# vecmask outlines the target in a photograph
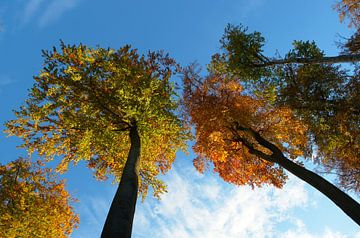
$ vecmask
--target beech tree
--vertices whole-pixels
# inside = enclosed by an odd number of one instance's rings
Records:
[[[289,106],[275,106],[266,101],[251,95],[237,83],[222,75],[211,74],[203,79],[188,71],[184,75],[185,91],[185,103],[191,122],[195,127],[196,133],[196,142],[192,149],[198,155],[194,160],[194,165],[201,173],[212,163],[215,171],[226,181],[238,185],[262,186],[264,184],[270,184],[281,188],[287,179],[284,169],[290,172],[324,194],[358,224],[360,224],[360,205],[352,198],[317,174],[306,169],[298,158],[309,156],[312,141],[308,137],[309,128],[303,120],[299,119]]]
[[[344,21],[344,19],[348,18],[349,20],[349,26],[353,26],[357,28],[359,28],[360,24],[360,1],[358,0],[342,0],[338,2],[337,2],[334,7],[338,12],[340,17],[340,22]]]
[[[359,54],[360,52],[360,30],[358,29],[346,42],[341,44],[343,53],[348,54]]]
[[[237,78],[237,82],[243,85],[257,97],[268,101],[275,106],[288,106],[308,127],[308,138],[312,140],[317,162],[324,166],[327,172],[333,172],[337,174],[338,185],[347,190],[360,191],[360,162],[358,158],[360,154],[359,145],[360,137],[359,119],[360,112],[359,97],[360,93],[359,68],[356,62],[360,60],[359,55],[353,54],[326,57],[322,51],[316,46],[315,42],[303,41],[293,41],[294,48],[287,53],[283,59],[275,59],[264,56],[262,48],[265,40],[259,32],[248,33],[246,27],[228,26],[221,41],[225,53],[215,55],[209,69],[211,70],[230,74]],[[341,67],[340,63],[352,63],[352,70]]]
[[[131,237],[132,224],[138,192],[145,198],[150,186],[155,197],[166,191],[165,184],[156,177],[160,173],[164,173],[170,169],[176,153],[179,149],[186,150],[186,140],[191,137],[182,120],[176,114],[178,103],[173,84],[169,81],[176,69],[176,63],[163,52],[150,52],[145,56],[139,54],[128,45],[117,50],[100,48],[92,49],[83,45],[71,46],[62,43],[60,52],[55,48],[51,51],[43,51],[44,66],[39,75],[34,77],[35,81],[25,105],[15,112],[17,119],[7,122],[8,133],[22,138],[24,147],[31,153],[35,151],[48,162],[59,156],[61,160],[56,171],[64,172],[71,161],[75,164],[81,160],[86,161],[89,168],[93,169],[98,179],[104,179],[111,174],[120,182],[103,228],[102,237]]]
[[[360,52],[360,1],[358,0],[343,0],[339,2],[333,7],[338,11],[340,19],[341,23],[342,22],[347,18],[349,21],[349,27],[353,27],[357,30],[356,31],[345,43],[346,44],[342,44],[343,52],[343,53],[348,54],[359,54]]]
[[[320,176],[303,167],[301,160],[313,158],[329,172],[336,171],[339,184],[342,188],[358,192],[360,187],[359,134],[359,117],[360,113],[358,66],[354,66],[354,74],[334,64],[341,62],[355,62],[359,60],[359,55],[342,55],[334,57],[327,57],[318,48],[314,42],[294,41],[294,48],[283,58],[269,58],[263,54],[264,39],[259,32],[248,33],[246,28],[228,25],[221,41],[224,52],[214,55],[208,67],[209,75],[203,78],[190,68],[184,71],[184,82],[185,88],[184,101],[191,123],[196,127],[196,143],[194,149],[198,156],[193,163],[200,172],[204,170],[210,162],[214,165],[214,169],[224,180],[238,185],[247,184],[254,186],[269,184],[281,187],[286,179],[285,169],[297,176],[324,194],[358,224],[360,224],[360,206],[355,200]]]
[[[2,236],[10,238],[21,237],[67,237],[71,234],[73,229],[78,227],[79,219],[71,205],[75,201],[65,189],[64,181],[59,181],[55,173],[50,169],[42,167],[40,162],[35,163],[31,163],[30,160],[20,158],[5,165],[0,165],[0,232]]]

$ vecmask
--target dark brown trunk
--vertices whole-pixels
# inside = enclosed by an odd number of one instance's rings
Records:
[[[358,203],[348,195],[326,180],[322,177],[311,171],[291,161],[281,154],[279,155],[273,155],[274,162],[278,164],[296,176],[309,184],[322,193],[332,201],[351,218],[360,226],[360,204]]]
[[[243,127],[237,123],[234,129],[246,132],[250,135],[262,146],[268,149],[272,152],[272,155],[265,154],[261,151],[256,149],[250,142],[243,138],[235,134],[234,139],[244,144],[249,150],[249,152],[267,161],[272,162],[277,164],[307,183],[312,186],[323,194],[336,204],[337,206],[359,225],[360,225],[360,204],[353,199],[348,195],[322,177],[311,171],[301,166],[286,158],[279,148],[275,145],[263,138],[259,133],[252,129]]]
[[[256,64],[255,67],[264,67],[269,66],[286,64],[295,63],[306,64],[304,63],[312,64],[316,64],[327,63],[331,64],[340,63],[344,63],[359,62],[360,60],[360,54],[355,54],[353,55],[342,55],[330,57],[326,57],[310,59],[304,58],[293,58],[276,60],[272,60],[260,64]]]
[[[127,160],[124,168],[120,183],[117,190],[105,222],[103,230],[101,236],[103,238],[130,238],[132,230],[133,219],[135,211],[138,189],[138,167],[140,156],[140,139],[136,125],[131,127],[130,132],[130,137],[131,145]]]

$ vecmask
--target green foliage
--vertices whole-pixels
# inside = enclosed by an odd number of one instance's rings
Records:
[[[320,58],[324,57],[324,56],[323,52],[319,49],[314,41],[310,42],[311,41],[296,41],[296,39],[293,43],[293,45],[294,49],[290,50],[288,54],[284,57],[287,58],[302,58],[309,59]]]
[[[268,61],[268,59],[262,54],[265,41],[265,39],[260,32],[247,33],[248,29],[241,25],[239,26],[229,25],[225,28],[225,32],[220,41],[222,48],[225,52],[223,55],[217,54],[213,56],[211,64],[209,66],[209,71],[215,73],[231,72],[239,77],[243,80],[252,80],[257,79],[263,75],[267,74],[267,70],[258,66]]]
[[[327,172],[334,172],[338,174],[338,182],[343,188],[360,192],[360,164],[358,159],[360,155],[359,143],[360,139],[359,117],[360,113],[359,96],[359,70],[356,65],[353,72],[341,66],[323,62],[324,52],[319,49],[314,41],[293,41],[293,48],[287,53],[283,59],[271,59],[262,55],[262,50],[265,40],[258,32],[247,33],[247,29],[242,26],[236,27],[228,25],[221,41],[224,50],[223,54],[215,54],[208,70],[214,74],[220,74],[242,85],[246,93],[269,103],[275,107],[286,107],[293,111],[297,118],[303,122],[308,128],[307,134],[310,147],[303,154],[309,157],[312,150],[317,157],[317,161],[320,165],[325,167]]]
[[[342,54],[359,54],[360,52],[360,29],[357,29],[357,30],[350,38],[346,40],[347,41],[341,44],[340,42],[340,46],[342,49]]]
[[[343,69],[340,65],[326,64],[303,64],[291,63],[293,64],[279,65],[276,68],[275,80],[271,79],[269,84],[275,87],[274,96],[275,97],[274,104],[290,107],[300,119],[308,125],[309,129],[309,139],[312,140],[316,154],[316,160],[320,165],[324,166],[327,172],[333,171],[337,174],[339,185],[345,189],[352,190],[360,192],[360,164],[358,160],[360,153],[359,143],[360,141],[360,132],[359,123],[360,119],[359,90],[359,81],[357,68],[352,74],[349,70]],[[294,50],[290,51],[287,57],[310,58],[320,58],[324,57],[324,53],[318,48],[314,42],[307,42],[295,41],[294,46]]]
[[[15,112],[17,119],[10,121],[6,124],[9,135],[16,135],[22,138],[24,142],[23,147],[27,148],[30,153],[37,151],[39,155],[49,161],[61,156],[62,160],[57,169],[61,172],[65,171],[70,162],[76,163],[81,160],[87,161],[89,167],[93,169],[98,179],[104,179],[111,174],[120,179],[130,145],[128,135],[128,131],[131,125],[136,121],[141,137],[142,146],[140,171],[141,179],[140,190],[145,196],[150,185],[156,196],[165,190],[164,184],[156,178],[159,172],[165,173],[171,166],[177,150],[186,148],[186,141],[190,136],[182,121],[175,113],[178,106],[177,96],[174,91],[174,85],[169,81],[177,66],[173,60],[161,52],[150,52],[145,56],[141,56],[128,45],[117,50],[100,48],[93,49],[82,45],[72,46],[62,43],[60,52],[55,48],[51,51],[43,51],[44,66],[39,75],[34,77],[36,82],[31,90],[29,97],[25,105]]]

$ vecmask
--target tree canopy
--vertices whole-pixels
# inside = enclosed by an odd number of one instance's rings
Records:
[[[347,17],[349,20],[349,26],[353,26],[359,29],[360,25],[360,1],[358,0],[342,0],[338,2],[337,2],[334,7],[338,12],[340,17],[340,21],[344,21]]]
[[[315,42],[305,41],[293,41],[294,48],[287,53],[284,58],[266,56],[263,49],[266,39],[258,32],[248,33],[248,29],[242,26],[228,25],[221,40],[223,51],[213,56],[208,68],[209,74],[202,78],[192,66],[184,70],[184,82],[185,88],[184,101],[187,114],[196,130],[196,142],[193,148],[199,157],[194,159],[194,165],[201,172],[212,163],[216,172],[226,181],[239,185],[246,184],[253,186],[260,186],[264,184],[271,184],[281,188],[286,179],[284,168],[317,189],[330,199],[359,225],[360,223],[360,206],[355,200],[320,176],[304,167],[302,163],[305,158],[319,163],[328,172],[333,172],[337,174],[338,183],[342,188],[360,192],[360,174],[359,147],[360,137],[359,118],[360,112],[358,67],[356,62],[360,60],[360,56],[352,54],[328,57],[316,46]],[[352,63],[353,74],[349,69],[343,68],[337,63]]]
[[[323,51],[318,48],[315,42],[305,41],[293,41],[294,48],[287,53],[283,59],[266,57],[263,53],[264,39],[259,32],[248,33],[248,28],[228,25],[221,41],[224,52],[214,56],[209,68],[210,72],[217,74],[223,74],[245,88],[246,92],[258,100],[263,100],[277,108],[288,108],[297,120],[307,127],[306,134],[308,142],[307,152],[308,158],[316,158],[316,162],[325,167],[327,172],[336,172],[340,187],[358,192],[360,188],[360,163],[358,159],[360,154],[359,147],[359,117],[360,113],[359,96],[360,83],[358,75],[359,69],[356,62],[360,60],[359,55],[343,55],[331,57],[326,57]],[[351,63],[352,67],[345,68],[336,63]]]
[[[79,221],[79,217],[74,212],[74,208],[70,205],[75,201],[65,189],[64,181],[59,181],[55,173],[50,169],[41,167],[39,163],[32,163],[28,160],[20,158],[5,165],[0,165],[0,233],[5,237],[55,237],[67,237],[71,234],[73,229],[78,227]]]
[[[176,69],[176,63],[163,52],[149,52],[146,56],[140,55],[128,45],[117,50],[100,48],[91,49],[83,45],[73,46],[62,44],[60,52],[54,47],[53,51],[43,51],[44,66],[39,75],[34,77],[36,82],[32,88],[25,105],[15,112],[17,118],[6,123],[9,135],[17,135],[24,140],[23,146],[31,153],[35,151],[43,158],[49,161],[59,156],[62,160],[56,171],[64,172],[70,162],[76,163],[81,160],[86,161],[89,168],[93,169],[97,178],[102,179],[109,175],[114,175],[116,179],[120,179],[130,146],[128,135],[131,126],[136,123],[142,142],[141,160],[139,168],[141,180],[140,191],[145,197],[150,186],[156,196],[165,191],[165,185],[156,177],[160,172],[164,173],[169,170],[174,159],[177,149],[186,149],[186,139],[190,138],[190,134],[180,118],[175,114],[178,103],[173,84],[169,81]]]
[[[308,145],[306,134],[307,127],[299,120],[295,118],[291,110],[286,107],[275,107],[264,100],[257,99],[247,94],[243,87],[225,76],[212,74],[203,79],[186,71],[184,79],[185,87],[185,104],[196,130],[196,143],[193,149],[199,155],[194,161],[195,167],[202,172],[211,161],[214,165],[214,170],[226,181],[239,185],[248,184],[252,186],[260,186],[264,184],[271,184],[281,188],[287,177],[282,168],[270,161],[265,161],[257,155],[252,153],[245,145],[249,145],[257,149],[266,155],[271,155],[270,151],[259,144],[247,130],[248,129],[259,131],[264,136],[275,144],[294,159],[304,154]],[[238,135],[238,125],[245,129]],[[193,82],[202,82],[197,84]]]

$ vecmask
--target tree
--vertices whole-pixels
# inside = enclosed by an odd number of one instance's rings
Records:
[[[330,172],[334,171],[338,176],[339,184],[342,188],[358,192],[360,187],[359,134],[359,117],[360,113],[358,68],[355,64],[353,74],[332,63],[359,61],[359,56],[355,55],[332,57],[325,57],[314,42],[294,41],[294,48],[282,59],[271,59],[263,54],[264,39],[259,32],[247,33],[247,28],[228,25],[221,41],[224,53],[214,55],[208,67],[209,75],[203,79],[191,68],[184,71],[185,97],[184,102],[192,124],[196,126],[196,143],[193,149],[198,155],[193,164],[202,172],[209,162],[214,163],[214,169],[224,180],[238,185],[247,184],[254,186],[269,184],[281,187],[286,179],[283,169],[287,170],[316,188],[330,199],[359,225],[360,223],[360,205],[346,194],[318,175],[304,168],[299,159],[310,159],[316,156],[316,161]]]
[[[339,2],[333,7],[339,12],[340,21],[343,22],[345,18],[349,18],[349,27],[353,27],[357,30],[354,34],[354,35],[349,38],[346,43],[342,46],[344,50],[342,51],[346,54],[359,54],[360,52],[360,31],[359,33],[360,25],[360,1],[358,0],[343,0]]]
[[[78,227],[79,219],[70,204],[75,201],[65,189],[64,181],[59,181],[55,173],[50,169],[42,168],[39,163],[31,163],[29,160],[20,158],[5,165],[0,165],[0,232],[5,237],[65,237],[71,234],[73,229]]]
[[[359,54],[360,52],[360,29],[358,29],[346,42],[341,44],[341,45],[343,49],[343,53],[348,54]]]
[[[348,18],[350,22],[349,21],[349,26],[353,26],[357,28],[359,28],[360,24],[360,1],[358,0],[342,0],[340,1],[333,7],[338,11],[340,18],[341,23],[346,18]]]
[[[294,49],[289,52],[284,58],[275,58],[268,57],[263,54],[263,47],[265,43],[265,39],[260,32],[256,32],[248,33],[248,27],[229,25],[225,28],[225,32],[220,42],[225,54],[215,54],[212,58],[216,61],[220,59],[228,65],[227,69],[232,71],[232,72],[247,78],[256,79],[260,76],[264,76],[264,70],[268,69],[271,66],[290,64],[324,64],[347,63],[354,63],[360,61],[360,54],[353,54],[333,56],[326,56],[320,51],[318,49],[315,42],[293,41]],[[255,74],[255,71],[260,71],[259,74]]]
[[[195,74],[191,69],[184,73],[185,95],[184,101],[187,111],[196,130],[196,143],[193,148],[197,156],[194,160],[194,165],[200,172],[209,167],[209,163],[213,163],[214,169],[225,181],[238,185],[248,184],[252,186],[261,186],[265,184],[270,184],[281,188],[287,178],[284,169],[289,171],[321,192],[330,199],[360,226],[360,204],[345,193],[318,175],[306,169],[297,158],[308,155],[311,141],[309,141],[307,133],[308,128],[293,112],[288,106],[273,106],[268,101],[259,99],[249,94],[239,84],[223,75],[211,74],[203,79]]]
[[[360,60],[358,55],[342,55],[335,57],[325,57],[323,52],[316,46],[315,42],[303,41],[294,41],[294,48],[287,53],[283,59],[271,59],[262,54],[265,40],[259,32],[248,33],[246,28],[228,25],[221,41],[224,53],[215,55],[209,69],[214,72],[231,74],[234,79],[259,98],[269,101],[273,106],[287,106],[294,112],[297,118],[302,120],[308,126],[309,138],[313,145],[317,161],[329,172],[334,171],[337,175],[338,183],[342,188],[358,192],[360,188],[360,163],[358,159],[360,154],[359,145],[360,138],[359,117],[360,112],[359,97],[360,83],[358,75],[359,69],[355,62]],[[339,65],[333,64],[341,62],[333,59],[348,59],[343,61],[353,63],[353,73]]]
[[[43,51],[44,67],[39,75],[34,77],[36,81],[24,106],[16,112],[17,119],[10,121],[6,124],[8,134],[20,136],[24,142],[23,146],[30,152],[37,151],[39,155],[49,161],[57,157],[63,158],[56,170],[64,172],[70,162],[76,163],[81,160],[86,161],[89,168],[93,169],[98,179],[104,179],[109,175],[114,175],[116,180],[121,179],[104,226],[102,237],[130,237],[138,189],[144,198],[151,186],[155,197],[166,190],[165,185],[156,176],[169,170],[178,150],[186,148],[186,141],[191,135],[175,111],[178,105],[173,84],[169,81],[176,67],[174,60],[160,52],[149,52],[147,56],[141,56],[128,46],[115,50],[102,48],[92,49],[82,45],[76,46],[68,46],[62,43],[60,52],[55,48],[51,51]],[[139,186],[138,177],[141,177]]]

